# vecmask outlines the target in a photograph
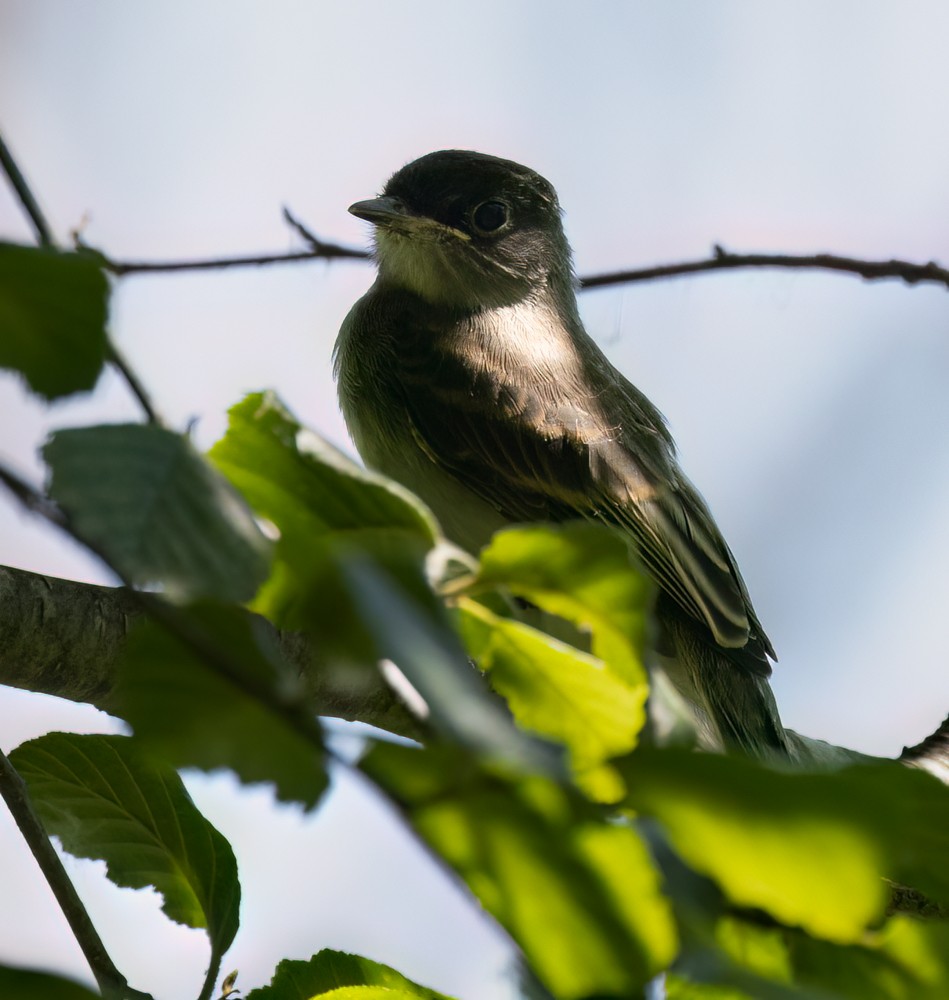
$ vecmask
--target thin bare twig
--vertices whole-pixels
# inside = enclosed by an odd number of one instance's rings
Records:
[[[285,253],[175,261],[114,261],[103,256],[103,268],[117,276],[203,270],[215,270],[247,266],[257,266],[324,259],[351,259],[362,260],[370,258],[367,251],[331,243],[321,243],[320,248]]]
[[[588,289],[653,280],[709,271],[754,267],[827,270],[856,274],[868,280],[898,278],[910,285],[927,282],[940,284],[949,289],[949,270],[932,261],[925,264],[920,264],[894,259],[882,261],[871,261],[823,253],[808,255],[770,254],[736,254],[715,245],[712,257],[694,261],[587,276],[580,279],[581,288]]]
[[[165,426],[142,382],[113,343],[110,342],[108,347],[109,355],[109,360],[125,380],[131,392],[137,399],[150,423],[157,426]]]
[[[0,751],[0,793],[48,883],[86,959],[104,997],[116,1000],[152,1000],[150,995],[131,988],[112,961],[65,869],[32,805],[24,781],[7,757]]]
[[[24,508],[34,513],[38,514],[51,523],[65,529],[65,516],[52,500],[45,496],[7,467],[0,465],[0,482],[20,503]]]
[[[934,283],[949,288],[949,270],[933,261],[922,264],[896,259],[872,261],[826,253],[804,255],[751,253],[746,254],[733,253],[716,244],[712,256],[698,260],[583,276],[578,280],[581,290],[636,283],[712,271],[746,268],[764,268],[826,270],[854,274],[868,280],[898,278],[907,284]],[[192,270],[212,270],[246,266],[256,266],[323,259],[371,260],[369,251],[324,241],[318,238],[284,208],[284,218],[311,245],[309,250],[286,253],[176,261],[113,261],[103,257],[103,266],[117,276]]]
[[[19,169],[9,149],[0,133],[0,163],[34,228],[38,242],[45,247],[51,247],[55,245],[51,228],[30,189],[25,178]]]

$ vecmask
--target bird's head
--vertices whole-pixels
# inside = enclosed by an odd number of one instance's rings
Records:
[[[401,168],[388,181],[379,197],[353,204],[348,211],[373,224],[380,281],[406,289],[434,304],[474,310],[512,305],[542,294],[548,286],[569,287],[572,280],[569,248],[561,224],[559,203],[553,186],[535,171],[508,160],[465,150],[444,150],[426,155]]]

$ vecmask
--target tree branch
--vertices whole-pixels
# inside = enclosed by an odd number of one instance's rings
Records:
[[[920,264],[894,259],[882,261],[871,261],[823,253],[808,255],[770,254],[736,254],[716,245],[710,258],[666,265],[580,277],[581,288],[588,289],[646,281],[717,270],[747,268],[775,268],[835,271],[854,274],[869,280],[897,278],[910,285],[928,282],[940,284],[949,289],[949,270],[932,261],[925,264]]]
[[[139,595],[127,588],[91,585],[44,576],[9,567],[0,567],[0,684],[90,704],[108,712],[112,707],[110,697],[121,652],[131,628],[145,617]],[[418,736],[418,724],[380,677],[361,677],[357,687],[347,675],[328,668],[321,662],[310,640],[301,633],[279,632],[265,621],[262,626],[272,631],[286,660],[299,671],[304,687],[306,706],[315,714],[368,723],[401,735]]]
[[[112,961],[62,863],[33,808],[24,782],[7,757],[0,751],[0,792],[25,840],[52,890],[63,913],[91,969],[103,996],[115,1000],[152,1000],[150,995],[131,988]]]
[[[164,426],[150,395],[137,375],[114,344],[110,342],[108,346],[108,352],[109,360],[123,378],[133,395],[139,403],[149,423],[158,426]]]
[[[346,259],[369,260],[368,251],[332,243],[321,242],[318,248],[286,253],[173,261],[115,261],[103,256],[103,268],[118,276],[202,270],[214,270],[248,266],[258,266],[324,259]]]
[[[734,253],[716,245],[710,258],[583,276],[578,279],[581,290],[636,283],[712,271],[749,268],[824,270],[853,274],[868,280],[897,278],[909,285],[933,283],[949,288],[949,270],[932,261],[922,264],[896,259],[875,261],[824,253],[804,255],[752,253],[744,254]],[[103,266],[116,276],[195,270],[213,270],[247,266],[257,266],[324,259],[371,260],[369,251],[320,240],[285,210],[285,218],[310,242],[311,249],[287,253],[172,261],[115,261],[103,256]]]
[[[50,226],[31,191],[25,178],[19,169],[8,147],[0,133],[0,163],[33,226],[39,245],[46,247],[53,247],[55,243]]]

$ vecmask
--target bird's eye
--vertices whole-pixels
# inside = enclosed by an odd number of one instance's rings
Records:
[[[474,228],[480,233],[484,234],[496,232],[507,224],[509,216],[509,210],[507,205],[501,202],[492,200],[481,203],[472,211],[471,220]]]

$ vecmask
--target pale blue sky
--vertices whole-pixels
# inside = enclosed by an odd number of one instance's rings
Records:
[[[296,245],[279,216],[284,203],[326,238],[358,243],[367,235],[345,206],[376,192],[394,168],[429,150],[457,145],[515,158],[539,170],[558,186],[580,273],[703,255],[715,241],[737,250],[833,251],[863,256],[949,261],[949,135],[945,128],[949,10],[940,0],[803,2],[435,2],[162,2],[0,0],[0,124],[61,236],[87,216],[86,240],[117,258],[185,257],[286,249]],[[591,332],[615,361],[666,412],[690,475],[708,499],[741,565],[759,613],[781,656],[773,682],[786,723],[809,735],[887,755],[929,733],[949,708],[945,566],[949,563],[949,328],[946,291],[828,275],[742,271],[586,294],[581,304]],[[344,780],[317,817],[302,824],[290,810],[273,816],[265,791],[235,796],[227,779],[191,783],[244,862],[245,927],[227,964],[241,967],[244,990],[263,981],[279,956],[305,957],[325,945],[359,950],[464,1000],[502,1000],[505,952],[496,935],[407,846],[384,811]],[[273,386],[305,421],[348,448],[329,369],[338,322],[372,278],[367,266],[349,263],[126,280],[116,292],[114,336],[179,427],[194,417],[202,444],[221,432],[224,409],[248,390]],[[167,927],[148,898],[99,889],[84,864],[75,866],[133,983],[168,998],[189,995],[205,960],[199,936]],[[35,450],[50,427],[135,416],[123,387],[107,375],[91,398],[44,411],[11,376],[0,375],[0,457],[36,476]],[[23,851],[0,906],[0,961],[84,966]],[[87,580],[102,579],[98,566],[0,499],[0,563]],[[12,693],[0,696],[0,746],[48,729],[102,725],[93,712]],[[0,236],[29,237],[11,196],[0,184]],[[0,816],[0,854],[19,851],[9,823]]]

